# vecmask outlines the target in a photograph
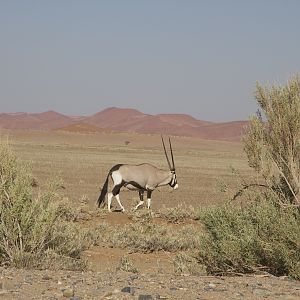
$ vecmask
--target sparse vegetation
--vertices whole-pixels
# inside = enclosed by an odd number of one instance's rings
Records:
[[[77,228],[70,220],[72,214],[65,205],[60,205],[57,200],[58,196],[57,190],[60,185],[60,181],[53,181],[49,183],[47,191],[43,193],[39,192],[35,195],[32,190],[32,176],[29,167],[21,163],[12,152],[7,142],[0,140],[0,234],[1,238],[0,243],[0,260],[1,264],[19,267],[54,268],[83,269],[86,263],[80,259],[81,252],[87,245],[89,241],[89,234]]]
[[[22,138],[13,144],[16,151],[24,161],[32,161],[32,152],[36,153],[33,164],[38,187],[32,192],[30,180],[24,179],[30,172],[25,168],[23,179],[12,180],[14,187],[9,193],[10,197],[20,199],[10,213],[19,220],[27,216],[28,223],[20,221],[21,235],[14,219],[1,228],[1,233],[7,231],[12,234],[11,243],[13,247],[0,246],[1,263],[18,266],[51,267],[55,265],[59,268],[84,268],[84,262],[80,258],[81,251],[90,243],[125,249],[131,252],[147,253],[157,251],[171,252],[176,274],[202,274],[203,270],[210,274],[231,274],[253,272],[269,272],[276,275],[287,275],[299,279],[299,239],[298,181],[299,145],[298,121],[300,109],[292,105],[299,105],[298,81],[297,77],[287,87],[267,89],[258,86],[256,96],[262,110],[252,121],[244,141],[246,153],[251,167],[258,174],[255,181],[250,180],[251,174],[239,143],[199,141],[177,148],[176,162],[180,168],[180,189],[175,193],[163,188],[153,195],[153,210],[142,209],[128,214],[131,224],[115,221],[110,224],[92,224],[89,220],[99,219],[108,220],[110,216],[105,209],[89,214],[91,206],[99,195],[98,187],[103,181],[109,167],[116,162],[116,155],[119,163],[133,163],[144,161],[146,156],[148,161],[162,167],[161,151],[154,148],[156,137],[148,137],[134,148],[124,142],[133,138],[129,135],[101,136],[101,146],[98,138],[82,135],[78,137],[60,133],[59,137],[47,133],[50,137],[39,136],[34,142],[23,142]],[[198,207],[219,204],[224,195],[216,191],[216,180],[226,181],[226,185],[221,184],[221,190],[234,194],[232,187],[240,177],[244,178],[240,195],[247,191],[247,198],[240,209],[236,201],[219,207],[202,209],[199,214]],[[45,179],[49,174],[48,170],[59,171],[64,179],[65,194],[78,207],[80,201],[83,209],[73,214],[71,207],[57,204],[61,202],[55,182],[45,189]],[[124,192],[121,199],[129,210],[134,196],[133,192]],[[129,255],[120,261],[120,269],[131,270]],[[85,233],[83,227],[98,226],[93,235]],[[1,206],[8,206],[5,194],[1,189]],[[239,173],[230,173],[229,164],[236,168]],[[6,207],[5,217],[1,209],[1,219],[10,216]],[[178,145],[189,141],[178,138]],[[193,206],[177,205],[183,201]],[[38,192],[40,188],[49,192]],[[11,251],[12,261],[7,251]],[[166,207],[159,210],[163,203]],[[277,114],[270,119],[273,112]],[[187,227],[186,223],[194,224]],[[40,249],[36,255],[35,249]]]
[[[168,207],[164,206],[156,212],[152,210],[146,209],[140,209],[136,211],[132,211],[128,213],[128,217],[135,222],[146,223],[153,222],[154,218],[159,218],[165,220],[169,223],[178,224],[193,220],[197,220],[198,218],[195,208],[192,206],[188,206],[180,204],[173,207]]]
[[[143,223],[147,223],[152,222],[155,216],[156,215],[154,211],[147,209],[140,209],[138,210],[129,212],[128,215],[129,219],[130,219],[135,222]]]
[[[125,255],[121,257],[119,264],[117,268],[117,270],[121,270],[126,272],[137,273],[138,273],[138,269],[136,268],[134,264],[131,260],[127,255]]]
[[[168,222],[176,224],[181,223],[188,220],[195,220],[197,219],[197,215],[193,206],[188,206],[184,205],[180,205],[168,208],[167,207],[163,207],[163,208],[159,210],[158,215],[159,217],[167,220]]]
[[[125,248],[133,251],[145,253],[162,250],[172,252],[199,248],[199,238],[196,229],[192,226],[185,226],[179,229],[174,229],[170,227],[161,225],[136,223],[112,229],[108,237],[105,237],[106,241],[110,242],[113,247]]]
[[[175,257],[173,260],[174,270],[175,270],[175,274],[180,275],[191,275],[200,276],[207,275],[206,268],[205,264],[200,264],[196,258],[192,255],[188,253],[184,252],[179,252]]]

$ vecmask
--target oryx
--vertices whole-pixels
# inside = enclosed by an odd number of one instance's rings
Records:
[[[113,186],[111,190],[108,194],[108,211],[111,211],[111,203],[114,195],[123,212],[125,210],[122,204],[121,204],[119,196],[120,190],[123,186],[131,190],[138,190],[140,199],[139,203],[135,206],[134,210],[144,204],[143,196],[145,191],[147,192],[147,206],[150,210],[151,200],[151,195],[154,189],[161,186],[170,185],[174,190],[178,188],[172,147],[170,137],[169,141],[170,150],[171,154],[172,164],[171,166],[162,135],[161,137],[163,146],[169,169],[170,170],[163,170],[147,163],[137,165],[125,164],[118,164],[112,167],[109,172],[106,179],[97,202],[99,207],[104,203],[106,195],[108,191],[108,185],[109,177],[111,177],[113,182]]]

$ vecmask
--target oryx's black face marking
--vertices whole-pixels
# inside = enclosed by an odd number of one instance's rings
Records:
[[[169,184],[173,189],[177,189],[178,187],[178,185],[176,175],[175,170],[173,170],[171,171],[172,175],[172,178]]]

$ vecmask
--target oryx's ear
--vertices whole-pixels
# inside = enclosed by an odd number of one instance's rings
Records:
[[[165,154],[168,164],[170,171],[172,169],[169,159],[167,153],[164,142],[162,134],[161,136],[162,142]]]

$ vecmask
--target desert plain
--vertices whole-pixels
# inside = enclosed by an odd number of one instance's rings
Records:
[[[193,232],[194,229],[201,230],[201,223],[188,212],[206,207],[220,205],[231,199],[240,186],[241,180],[254,176],[247,163],[247,159],[241,141],[228,141],[206,140],[193,137],[171,136],[179,188],[175,191],[168,186],[158,188],[153,192],[151,213],[145,207],[136,212],[131,210],[138,201],[138,193],[122,189],[120,197],[126,210],[123,214],[113,200],[113,212],[108,213],[106,209],[98,209],[96,204],[101,188],[109,170],[114,165],[120,163],[137,164],[147,162],[161,168],[167,169],[167,163],[163,151],[160,134],[147,134],[119,132],[90,132],[86,130],[67,130],[16,130],[1,129],[1,136],[7,136],[14,151],[21,160],[31,165],[33,175],[37,184],[36,191],[43,189],[49,179],[59,178],[61,182],[60,198],[78,211],[76,221],[83,228],[97,229],[101,227],[105,236],[113,232],[117,238],[116,232],[128,226],[145,226],[149,223],[165,228],[166,235],[181,232]],[[148,251],[134,247],[122,246],[118,241],[111,243],[104,239],[85,250],[83,255],[87,262],[86,271],[20,270],[1,267],[1,280],[0,299],[156,299],[300,299],[300,283],[284,277],[278,278],[265,273],[248,275],[236,274],[229,276],[212,276],[200,271],[195,273],[179,272],[176,260],[183,251],[175,249],[171,251],[158,247]],[[182,211],[187,211],[186,215],[182,216]],[[238,199],[235,205],[241,205]]]

